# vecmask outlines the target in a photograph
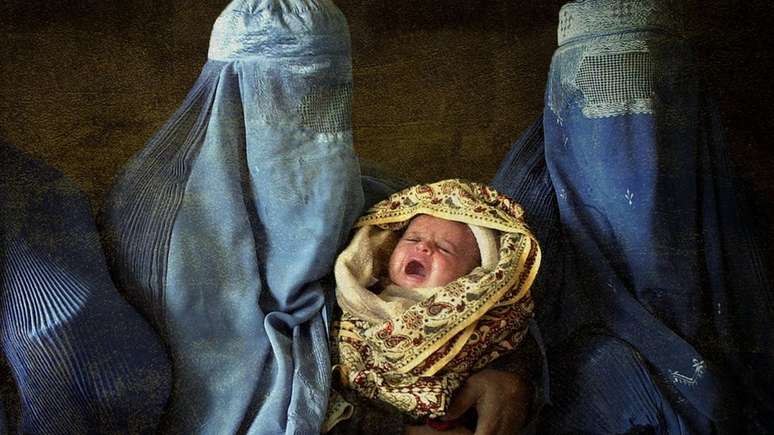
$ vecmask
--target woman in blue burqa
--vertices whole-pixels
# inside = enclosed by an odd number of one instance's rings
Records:
[[[363,204],[359,167],[352,148],[350,42],[346,19],[329,0],[259,1],[236,0],[226,7],[213,26],[207,64],[181,107],[124,169],[107,199],[102,223],[116,283],[162,335],[172,359],[174,386],[161,429],[168,433],[318,433],[326,409],[330,375],[323,288],[319,281],[332,270],[333,262]]]
[[[684,18],[669,2],[594,0],[569,3],[560,10],[557,50],[551,64],[543,118],[520,138],[500,168],[493,185],[522,204],[544,251],[542,277],[535,290],[538,322],[547,344],[552,405],[543,412],[542,433],[771,433],[774,414],[771,293],[750,213],[738,196],[716,110],[706,92],[698,63],[681,31]]]
[[[327,409],[331,372],[326,333],[333,287],[320,281],[333,270],[333,264],[366,200],[373,202],[401,186],[362,176],[352,148],[350,39],[345,18],[330,0],[293,0],[289,1],[234,0],[214,23],[206,66],[182,106],[126,167],[107,198],[102,223],[115,282],[164,337],[173,363],[173,390],[161,428],[164,433],[319,433]],[[352,417],[351,433],[403,432],[403,422],[396,412],[371,425],[369,415]],[[518,364],[507,361],[480,378],[493,385],[496,379],[522,379],[505,371]],[[507,421],[499,416],[492,423]]]

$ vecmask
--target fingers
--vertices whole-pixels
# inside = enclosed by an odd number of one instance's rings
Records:
[[[441,420],[447,421],[459,418],[467,411],[475,405],[479,398],[480,394],[480,390],[470,383],[466,383],[455,395],[449,407],[445,416],[441,417]]]
[[[460,426],[459,426],[452,429],[437,433],[440,435],[473,435],[473,433],[469,430],[464,427]]]
[[[502,422],[503,413],[506,412],[501,405],[491,403],[491,398],[486,397],[477,403],[477,411],[478,417],[476,425],[475,435],[491,435],[500,434],[499,430]]]
[[[450,429],[442,431],[438,431],[426,425],[422,426],[406,426],[406,435],[472,435],[471,431],[463,427],[457,427]]]
[[[526,412],[529,401],[529,394],[525,384],[519,377],[509,373],[492,370],[486,370],[478,373],[475,384],[480,386],[479,391],[481,391],[476,402],[477,420],[475,435],[508,435],[517,433],[526,421]]]
[[[530,397],[530,386],[519,377],[513,374],[490,369],[486,369],[471,376],[453,399],[445,416],[440,419],[446,421],[459,418],[472,408],[476,409],[477,419],[475,435],[509,435],[517,432],[525,424]]]

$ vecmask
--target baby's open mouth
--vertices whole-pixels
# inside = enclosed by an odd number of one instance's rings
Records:
[[[426,273],[425,268],[421,263],[415,260],[411,260],[406,266],[404,272],[405,274],[410,276],[425,277]]]

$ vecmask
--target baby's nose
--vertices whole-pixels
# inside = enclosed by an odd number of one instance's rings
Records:
[[[424,241],[424,240],[417,243],[416,246],[419,251],[425,253],[429,253],[433,252],[435,248],[433,243],[430,241]]]

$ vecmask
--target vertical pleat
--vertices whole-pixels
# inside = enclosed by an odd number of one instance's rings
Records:
[[[129,300],[148,317],[159,331],[163,331],[164,319],[164,303],[163,292],[170,239],[176,213],[180,206],[192,164],[204,139],[213,99],[223,63],[211,61],[205,65],[204,70],[181,106],[141,152],[130,162],[106,201],[110,205],[103,213],[102,225],[107,229],[105,234],[107,250],[112,265],[120,265],[112,268],[121,289]]]
[[[150,327],[120,296],[111,283],[97,240],[96,230],[85,199],[61,175],[3,144],[0,148],[2,171],[0,175],[0,206],[4,212],[0,227],[0,347],[15,384],[20,406],[20,429],[23,433],[48,434],[120,433],[152,433],[156,428],[169,393],[169,365],[159,340]]]

